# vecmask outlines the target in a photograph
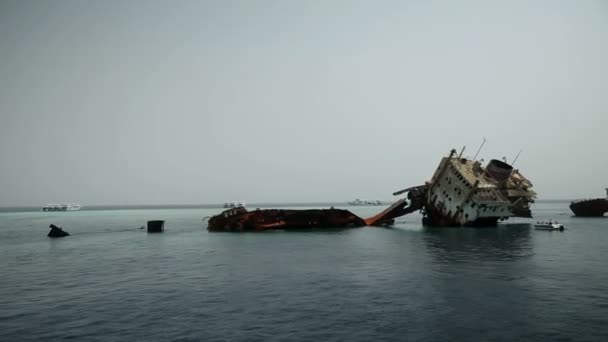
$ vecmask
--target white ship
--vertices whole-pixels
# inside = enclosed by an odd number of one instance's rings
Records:
[[[358,198],[353,201],[349,201],[348,204],[354,206],[379,206],[383,204],[381,201],[377,200],[361,200]]]
[[[246,205],[247,204],[243,201],[235,201],[231,202],[228,202],[224,203],[223,207],[226,208],[236,208],[245,207]]]
[[[42,209],[42,211],[77,211],[81,210],[81,208],[80,204],[73,203],[69,203],[67,204],[46,204]]]

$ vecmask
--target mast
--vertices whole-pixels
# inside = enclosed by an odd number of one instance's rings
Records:
[[[461,158],[464,151],[465,151],[466,145],[464,146],[463,147],[458,157],[459,160]]]
[[[486,139],[487,138],[483,137],[483,141],[473,159],[474,161],[481,150],[484,145],[486,141]]]
[[[513,166],[523,150],[520,150],[519,152],[513,161],[514,162],[510,165]]]

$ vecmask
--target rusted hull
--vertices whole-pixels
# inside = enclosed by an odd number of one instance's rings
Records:
[[[608,199],[598,198],[596,199],[586,200],[574,202],[570,203],[570,208],[575,215],[575,216],[588,217],[599,217],[604,216],[605,213],[608,212]]]
[[[344,228],[361,227],[366,225],[364,220],[347,210],[335,209],[310,209],[304,210],[282,209],[271,209],[248,211],[243,208],[236,208],[227,210],[218,215],[214,216],[209,219],[208,226],[208,231],[233,231],[237,232],[246,231],[260,231],[280,229],[281,230],[292,230],[312,228],[320,229],[327,228]]]
[[[424,206],[425,192],[426,188],[424,185],[406,189],[401,192],[408,192],[407,201],[405,198],[399,200],[380,213],[372,217],[365,219],[365,224],[372,226],[381,226],[393,224],[395,218],[400,217],[418,210],[421,210]]]
[[[421,209],[424,204],[425,185],[402,190],[408,192],[407,199],[401,199],[378,214],[366,219],[360,217],[347,210],[339,209],[307,209],[303,210],[285,209],[269,209],[249,211],[242,207],[229,209],[208,219],[208,231],[261,231],[277,229],[284,230],[290,230],[312,228],[318,229],[345,228],[369,226],[383,226],[392,224],[396,218]]]

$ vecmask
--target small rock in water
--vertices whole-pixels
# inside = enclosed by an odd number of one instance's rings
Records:
[[[70,234],[64,231],[63,230],[61,227],[58,227],[53,224],[52,223],[49,227],[51,228],[47,236],[53,238],[69,236]]]

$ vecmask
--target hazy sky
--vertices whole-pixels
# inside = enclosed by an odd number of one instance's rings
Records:
[[[344,201],[354,199],[392,199],[391,192],[429,180],[443,154],[466,145],[465,155],[473,156],[484,136],[489,140],[480,156],[487,160],[506,156],[509,161],[523,148],[515,166],[533,182],[540,198],[573,198],[604,195],[608,166],[605,141],[608,127],[608,3],[604,1],[138,1],[0,1],[0,206],[44,204],[50,202],[79,202],[83,204],[218,203],[235,199],[250,202],[301,201]]]

